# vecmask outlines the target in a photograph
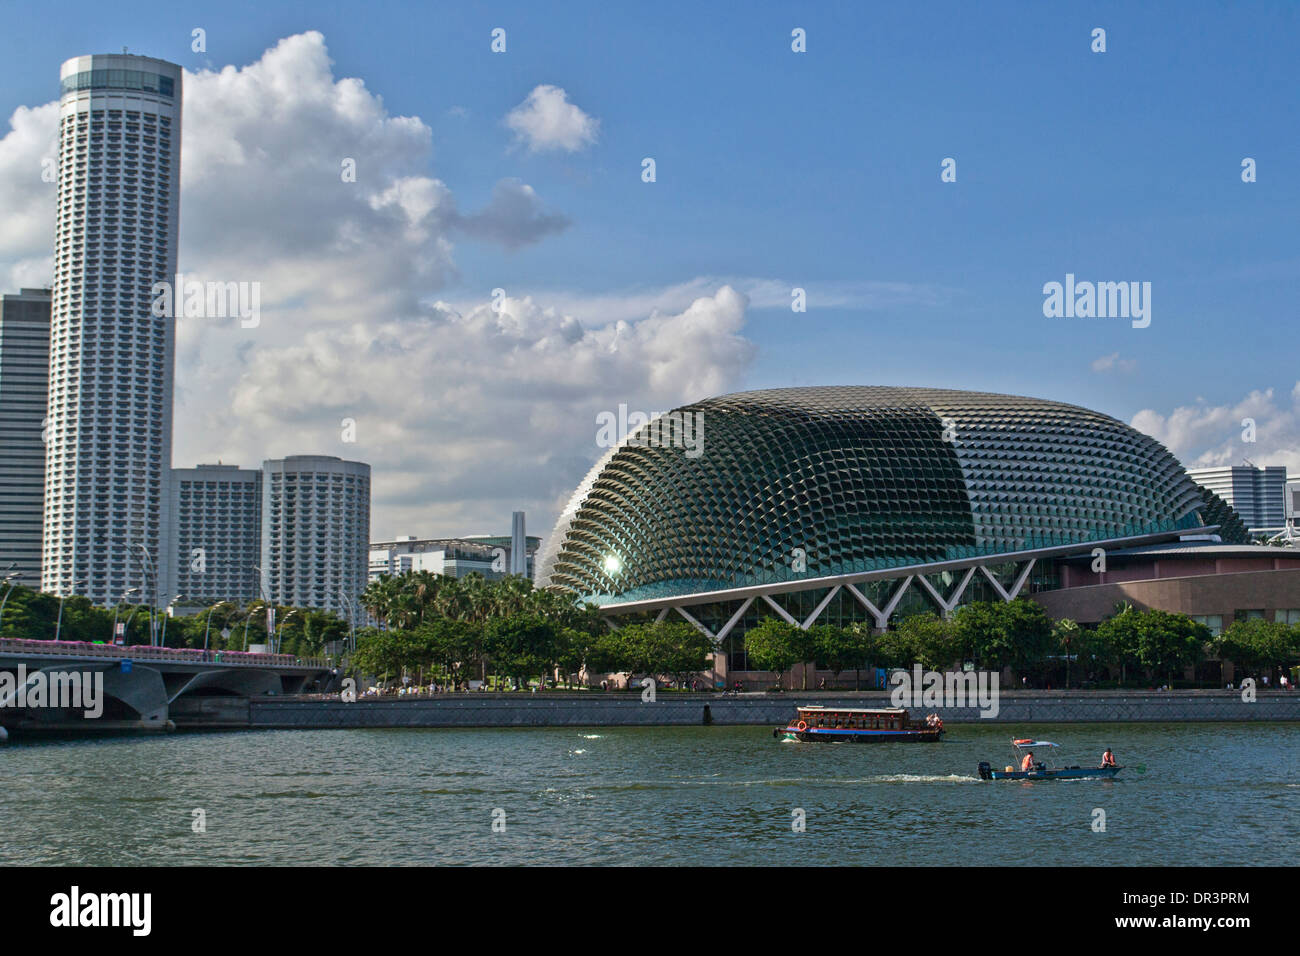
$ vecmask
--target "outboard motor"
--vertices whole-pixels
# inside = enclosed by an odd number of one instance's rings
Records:
[[[978,764],[978,774],[981,779],[986,780],[991,780],[991,767],[988,761],[983,761]]]

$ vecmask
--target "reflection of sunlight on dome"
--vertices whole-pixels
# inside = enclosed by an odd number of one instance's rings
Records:
[[[621,568],[621,563],[619,559],[615,554],[607,555],[604,561],[604,568],[607,573],[614,574],[618,572]]]

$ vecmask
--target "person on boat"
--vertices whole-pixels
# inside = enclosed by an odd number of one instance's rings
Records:
[[[1024,772],[1032,771],[1034,767],[1034,756],[1032,751],[1028,751],[1022,761],[1021,770]]]
[[[1101,766],[1104,768],[1109,767],[1117,767],[1116,762],[1113,754],[1110,748],[1107,748],[1102,756]]]

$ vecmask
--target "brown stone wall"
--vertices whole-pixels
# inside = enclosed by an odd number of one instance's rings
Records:
[[[1208,576],[1204,575],[1119,582],[1042,592],[1031,595],[1053,618],[1069,618],[1085,624],[1094,624],[1113,614],[1116,603],[1126,600],[1139,609],[1156,609],[1193,615],[1222,615],[1225,628],[1231,622],[1237,609],[1263,609],[1271,621],[1277,609],[1300,608],[1300,569],[1237,572]]]

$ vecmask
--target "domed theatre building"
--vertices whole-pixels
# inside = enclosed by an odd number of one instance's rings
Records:
[[[1252,547],[1232,508],[1193,481],[1176,458],[1157,441],[1104,414],[1060,402],[998,394],[926,388],[850,386],[772,389],[725,395],[682,407],[634,430],[600,459],[576,490],[538,557],[536,585],[565,590],[601,606],[614,625],[629,618],[683,618],[715,639],[729,671],[746,671],[742,633],[773,614],[800,626],[865,621],[882,630],[898,615],[922,609],[946,613],[967,602],[1033,597],[1052,614],[1090,623],[1108,616],[1118,601],[1194,614],[1216,630],[1244,612],[1278,617],[1300,607],[1300,555],[1290,549]],[[1093,572],[1098,548],[1106,554],[1106,572]],[[1204,602],[1208,574],[1216,580]]]

